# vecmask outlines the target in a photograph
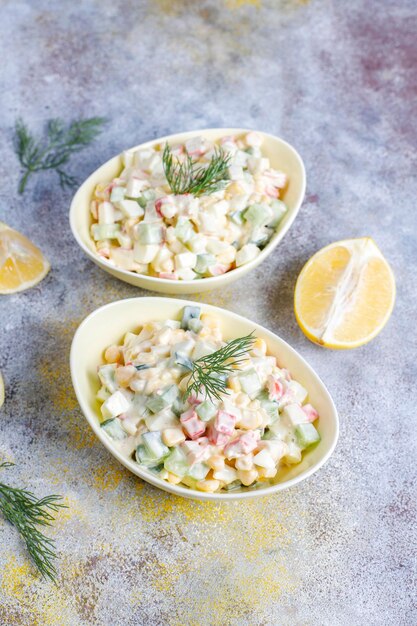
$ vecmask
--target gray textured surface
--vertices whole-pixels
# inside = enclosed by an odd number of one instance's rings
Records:
[[[50,260],[53,269],[41,285],[23,294],[0,298],[0,360],[8,395],[0,416],[0,455],[19,464],[7,477],[40,493],[64,493],[70,506],[53,531],[60,555],[58,588],[34,578],[13,529],[0,523],[0,623],[7,625],[196,625],[267,626],[410,625],[417,622],[416,589],[416,416],[415,265],[416,261],[415,174],[416,117],[411,110],[416,94],[416,51],[412,1],[242,1],[194,2],[190,0],[58,2],[2,0],[0,25],[3,81],[0,175],[0,219],[30,235]],[[326,382],[340,411],[341,435],[337,450],[324,469],[300,486],[269,499],[230,505],[200,505],[158,492],[129,474],[95,441],[79,411],[70,384],[67,362],[72,333],[85,315],[106,302],[143,293],[108,276],[84,258],[71,237],[67,217],[71,193],[62,193],[53,174],[32,180],[24,197],[16,196],[19,169],[12,148],[12,127],[18,114],[38,130],[49,116],[68,118],[104,114],[111,120],[97,144],[73,159],[72,169],[81,179],[123,148],[163,134],[207,126],[255,127],[282,136],[294,144],[304,158],[308,176],[308,195],[294,226],[270,259],[241,283],[200,297],[248,316],[283,336],[307,358]],[[370,345],[351,352],[328,352],[306,341],[291,312],[294,281],[304,262],[315,250],[336,239],[372,235],[394,268],[398,287],[397,304],[387,328]]]

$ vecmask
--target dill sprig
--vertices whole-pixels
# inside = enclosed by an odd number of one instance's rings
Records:
[[[231,156],[225,154],[224,149],[216,147],[213,155],[207,166],[199,165],[186,150],[184,158],[181,162],[177,157],[174,157],[168,144],[166,144],[163,153],[163,165],[166,178],[171,189],[174,194],[179,195],[188,193],[198,196],[209,194],[222,189],[228,179],[227,170],[230,164]]]
[[[18,190],[20,194],[24,192],[29,176],[39,171],[56,170],[62,188],[75,186],[77,182],[76,178],[66,172],[63,168],[68,162],[72,154],[89,145],[99,135],[102,126],[106,120],[100,116],[86,119],[75,121],[66,126],[61,119],[55,118],[48,121],[46,129],[46,137],[40,139],[33,136],[21,118],[16,121],[15,128],[15,151],[24,172],[20,180]]]
[[[13,488],[0,482],[0,511],[11,524],[16,527],[22,538],[35,565],[44,578],[49,579],[54,582],[57,574],[53,561],[56,556],[53,540],[44,535],[37,526],[50,526],[55,519],[51,512],[56,512],[60,508],[67,508],[60,501],[62,496],[52,495],[39,499],[29,490]],[[10,467],[14,464],[7,462],[0,464],[0,469]]]
[[[255,340],[253,332],[246,336],[234,339],[215,352],[192,362],[193,367],[186,391],[184,397],[187,398],[193,393],[197,395],[199,392],[204,391],[205,397],[211,400],[216,399],[221,401],[221,394],[228,394],[227,383],[227,378],[232,372],[235,366],[241,363]]]

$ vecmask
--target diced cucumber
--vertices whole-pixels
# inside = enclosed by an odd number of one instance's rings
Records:
[[[188,407],[187,403],[184,402],[180,396],[179,395],[172,405],[171,409],[175,414],[175,415],[179,416],[184,412],[186,411]]]
[[[139,243],[143,245],[160,244],[163,240],[163,234],[162,227],[157,223],[146,223],[140,222],[135,228],[135,232],[136,238]]]
[[[113,187],[112,191],[111,192],[110,200],[113,204],[114,203],[118,202],[124,199],[126,192],[126,188],[124,187]]]
[[[189,320],[188,325],[188,329],[197,334],[199,333],[203,326],[202,322],[199,319],[193,318]]]
[[[201,308],[196,306],[185,306],[183,310],[181,324],[181,328],[185,330],[189,329],[188,328],[188,324],[191,319],[198,319],[200,318]]]
[[[239,380],[243,391],[249,395],[249,397],[253,398],[258,394],[261,389],[261,383],[257,373],[254,369],[250,369],[239,373]]]
[[[312,423],[307,423],[303,424],[299,424],[295,429],[295,433],[299,447],[303,450],[315,444],[321,440],[320,435]]]
[[[93,237],[95,241],[99,241],[107,239],[115,239],[117,235],[120,231],[120,224],[92,224],[91,228],[91,232]]]
[[[204,274],[208,271],[208,269],[216,264],[216,259],[214,255],[210,254],[202,253],[204,254],[197,254],[197,261],[194,269],[197,273]]]
[[[108,392],[105,386],[102,386],[99,390],[96,395],[97,400],[104,402],[109,398],[111,394]]]
[[[211,401],[205,400],[196,407],[196,411],[198,415],[203,422],[208,422],[217,413],[217,409]]]
[[[193,369],[193,364],[191,360],[187,357],[179,353],[175,352],[174,357],[175,364],[176,364],[188,370],[192,371]]]
[[[139,364],[141,365],[136,365],[134,366],[136,370],[141,371],[146,370],[152,368],[152,365],[146,364]]]
[[[137,462],[149,468],[156,467],[161,464],[159,459],[154,457],[150,455],[147,449],[144,445],[141,444],[136,447],[135,457]]]
[[[269,241],[274,233],[273,229],[264,226],[260,226],[253,229],[251,235],[250,242],[261,248],[265,246]]]
[[[156,193],[154,189],[147,189],[142,192],[142,198],[143,198],[145,202],[147,202],[155,200],[156,196]]]
[[[300,462],[302,457],[300,448],[299,447],[296,443],[292,442],[288,442],[287,447],[288,445],[288,450],[285,456],[284,457],[284,461],[288,464],[296,464]]]
[[[272,212],[272,220],[267,225],[273,228],[276,228],[286,213],[287,209],[286,205],[281,200],[274,199],[270,205]]]
[[[150,456],[161,460],[168,456],[170,452],[169,448],[163,443],[161,435],[161,431],[155,431],[151,432],[147,432],[142,434],[142,440],[145,447],[149,455]]]
[[[229,219],[234,223],[238,225],[242,225],[244,222],[243,210],[237,210],[228,214]]]
[[[270,400],[264,400],[262,401],[261,402],[261,406],[266,412],[270,418],[271,419],[271,423],[277,420],[279,416],[278,405],[279,404],[275,402]]]
[[[268,205],[261,203],[256,203],[247,208],[244,214],[244,219],[249,222],[255,227],[265,225],[269,223],[273,216],[272,209]]]
[[[210,467],[204,463],[200,462],[202,463],[196,463],[192,465],[188,472],[188,475],[196,480],[201,480],[205,479],[210,470]]]
[[[179,241],[185,244],[187,242],[192,238],[195,233],[191,223],[187,218],[179,217],[177,224],[175,228],[175,235]]]
[[[177,386],[175,385],[171,385],[161,394],[161,398],[168,404],[166,405],[172,405],[177,398],[179,394],[179,390]]]
[[[114,393],[118,389],[118,385],[115,380],[116,364],[108,364],[101,366],[98,370],[98,376],[102,384],[110,393]]]
[[[151,398],[146,402],[146,406],[153,414],[158,413],[168,406],[168,404],[162,396],[155,394],[151,396]]]
[[[239,267],[254,260],[260,253],[260,248],[252,243],[247,243],[241,248],[237,251],[235,262],[237,267]]]
[[[139,199],[124,199],[119,201],[117,205],[120,209],[125,217],[129,218],[136,217],[140,217],[144,215],[144,208],[140,204]]]
[[[177,428],[179,425],[178,418],[175,414],[170,408],[166,408],[160,412],[145,417],[145,424],[149,431],[162,431],[168,428]]]
[[[170,455],[165,458],[164,462],[164,466],[166,470],[180,477],[184,477],[187,473],[189,469],[189,464],[187,460],[186,455],[180,448],[176,447],[171,451]]]
[[[225,491],[232,491],[238,489],[243,486],[240,480],[236,480],[228,484],[223,487]]]
[[[121,422],[118,418],[112,418],[106,420],[100,424],[100,427],[113,439],[117,441],[125,439],[128,435],[122,427]]]

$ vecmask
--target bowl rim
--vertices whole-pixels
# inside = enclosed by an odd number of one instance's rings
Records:
[[[143,142],[137,145],[123,150],[109,159],[98,167],[84,180],[75,193],[70,204],[69,219],[71,231],[80,248],[97,264],[106,269],[111,269],[125,277],[137,276],[145,283],[152,284],[156,282],[161,285],[171,286],[178,283],[185,289],[191,286],[202,284],[207,285],[212,284],[214,288],[219,281],[232,274],[236,280],[240,275],[245,273],[263,261],[275,248],[291,227],[305,198],[306,184],[306,171],[304,163],[299,153],[293,145],[280,137],[260,130],[241,128],[219,128],[209,128],[175,133]],[[287,147],[292,152],[300,167],[302,177],[298,202],[292,212],[292,216],[287,221],[283,228],[275,232],[271,239],[256,258],[241,266],[228,271],[223,275],[191,280],[175,281],[154,276],[150,276],[123,269],[111,264],[105,259],[96,254],[85,244],[76,227],[75,218],[78,198],[83,188],[95,175],[97,171],[121,155],[125,151],[134,150],[154,144],[169,140],[179,135],[186,136],[192,136],[211,131],[220,131],[238,133],[256,132],[279,142]]]
[[[329,404],[335,429],[333,438],[328,449],[318,462],[297,476],[284,482],[244,492],[205,493],[188,487],[171,484],[149,472],[143,471],[140,465],[125,457],[116,449],[100,427],[98,413],[93,411],[81,392],[78,382],[77,367],[78,338],[84,328],[102,311],[120,306],[134,301],[139,305],[144,300],[162,303],[168,299],[178,304],[179,308],[188,304],[193,301],[176,298],[168,298],[161,296],[145,296],[122,299],[114,301],[97,308],[84,318],[77,328],[72,340],[70,352],[70,370],[73,387],[82,413],[98,439],[110,453],[130,471],[143,480],[163,490],[178,496],[204,501],[228,501],[267,496],[292,487],[308,478],[320,469],[327,461],[335,450],[339,436],[339,419],[337,409],[329,392],[320,377],[304,358],[282,338],[265,327],[245,317],[223,308],[203,303],[197,304],[221,314],[225,312],[240,321],[253,325],[255,331],[260,330],[270,338],[283,343],[302,363],[316,377]]]

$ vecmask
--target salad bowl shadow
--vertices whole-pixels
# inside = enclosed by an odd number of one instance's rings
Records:
[[[111,180],[119,174],[122,169],[122,154],[118,155],[108,161],[91,174],[79,188],[73,198],[70,209],[70,226],[74,237],[83,252],[102,269],[119,279],[135,286],[153,291],[175,295],[202,292],[225,286],[237,280],[264,261],[269,254],[274,250],[289,229],[296,217],[304,198],[306,183],[305,169],[301,157],[291,145],[278,137],[263,132],[255,131],[263,137],[262,152],[270,161],[272,167],[284,171],[288,177],[288,184],[281,198],[287,206],[287,212],[277,227],[271,239],[255,259],[237,268],[218,276],[185,281],[181,280],[177,281],[137,273],[116,267],[97,253],[90,231],[92,220],[90,212],[90,203],[96,184]],[[213,141],[227,135],[239,135],[247,133],[250,129],[219,128],[193,131],[166,136],[135,146],[131,150],[151,148],[158,144],[171,143],[182,143],[195,136],[201,136]]]
[[[281,469],[271,483],[255,488],[244,487],[229,492],[207,493],[183,486],[170,484],[133,460],[124,456],[100,426],[100,410],[96,396],[99,386],[97,368],[103,361],[103,352],[110,345],[119,343],[127,331],[135,331],[146,322],[180,318],[182,308],[191,303],[185,300],[157,297],[143,297],[120,300],[103,306],[92,313],[80,324],[73,338],[70,354],[70,366],[73,385],[81,409],[87,421],[99,440],[116,459],[137,476],[157,487],[173,494],[202,501],[227,501],[271,495],[301,482],[316,472],[330,457],[337,443],[339,429],[338,414],[331,397],[324,384],[309,364],[290,346],[282,339],[267,329],[230,311],[210,305],[200,304],[202,313],[212,313],[220,319],[224,339],[231,339],[246,335],[253,331],[266,342],[269,354],[276,356],[279,365],[288,369],[291,373],[309,392],[309,399],[319,412],[318,428],[322,440],[313,448],[304,453],[301,463]]]

